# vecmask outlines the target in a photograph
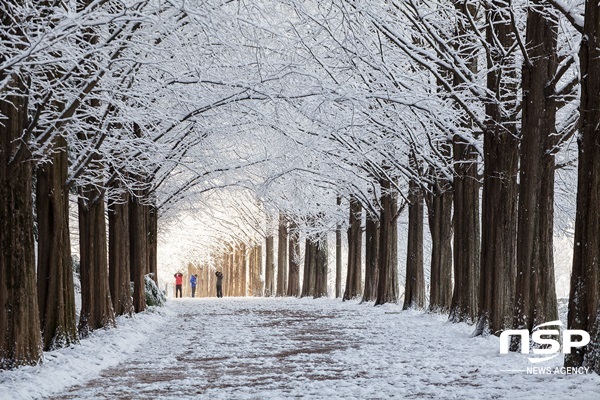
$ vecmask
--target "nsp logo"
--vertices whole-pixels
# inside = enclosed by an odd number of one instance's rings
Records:
[[[532,342],[543,347],[537,348],[533,348],[533,353],[540,355],[548,355],[547,357],[529,358],[530,363],[540,363],[551,359],[559,355],[561,345],[559,341],[550,337],[558,337],[561,332],[557,329],[539,329],[546,327],[555,326],[559,327],[562,326],[561,321],[557,320],[538,325],[533,328],[531,335]],[[590,341],[590,336],[585,330],[564,330],[562,344],[563,354],[570,354],[573,348],[586,346]],[[521,336],[521,353],[525,354],[529,354],[529,332],[526,328],[518,330],[506,330],[501,333],[500,338],[500,354],[508,354],[510,341],[510,336]],[[581,337],[581,341],[575,341],[574,337]]]

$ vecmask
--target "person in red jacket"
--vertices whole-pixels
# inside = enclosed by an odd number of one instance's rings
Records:
[[[180,299],[182,296],[182,290],[183,274],[179,272],[175,274],[174,275],[176,282],[176,299],[179,292]]]

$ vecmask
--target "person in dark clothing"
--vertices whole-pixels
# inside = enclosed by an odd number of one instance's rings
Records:
[[[215,273],[216,277],[216,281],[217,297],[219,298],[223,297],[222,290],[222,286],[223,276],[222,272],[218,271]]]
[[[178,293],[180,298],[182,297],[182,288],[183,274],[179,272],[175,274],[174,275],[176,282],[176,288],[175,295],[176,293],[176,298],[178,297]]]
[[[197,274],[191,275],[190,282],[192,294],[192,298],[196,297],[195,296],[196,289],[197,283]]]

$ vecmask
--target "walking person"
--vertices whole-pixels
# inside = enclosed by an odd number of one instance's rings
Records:
[[[174,276],[176,281],[176,291],[175,289],[176,298],[178,297],[178,293],[180,298],[182,297],[182,289],[183,275],[181,272],[177,272]]]
[[[219,298],[223,297],[222,290],[222,286],[223,276],[222,272],[218,271],[215,273],[216,277],[216,283],[217,297]]]
[[[196,297],[195,296],[196,289],[197,283],[197,274],[193,274],[190,279],[190,282],[192,294],[192,298]]]

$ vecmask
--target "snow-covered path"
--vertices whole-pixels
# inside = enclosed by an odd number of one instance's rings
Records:
[[[125,398],[130,399],[162,398],[169,399],[283,399],[292,398],[315,399],[520,399],[600,399],[600,378],[596,375],[529,375],[524,372],[505,372],[530,366],[525,354],[500,355],[497,337],[469,338],[472,328],[464,324],[447,324],[445,316],[429,315],[413,311],[401,311],[398,306],[388,305],[381,307],[329,299],[293,299],[225,298],[170,300],[165,311],[123,322],[124,327],[103,333],[88,355],[64,356],[63,362],[56,362],[57,354],[51,355],[44,366],[0,374],[0,398],[9,393],[25,397],[63,399]],[[87,364],[99,367],[80,371],[76,386],[67,387],[69,379],[51,381],[53,376],[61,377],[66,373],[76,374]],[[46,386],[45,393],[29,381],[34,378]],[[117,360],[95,363],[94,359],[111,359]],[[559,365],[556,358],[550,365]]]

